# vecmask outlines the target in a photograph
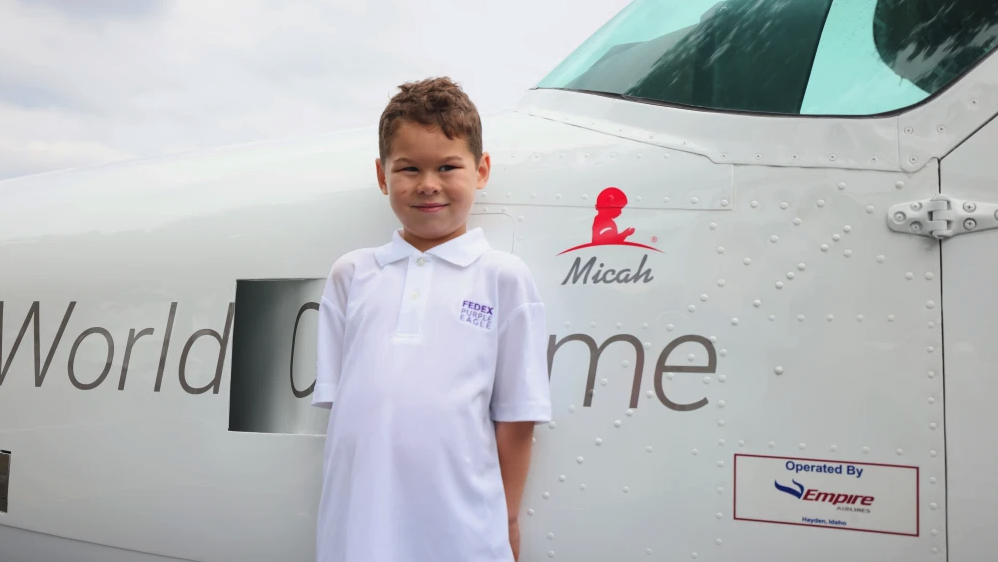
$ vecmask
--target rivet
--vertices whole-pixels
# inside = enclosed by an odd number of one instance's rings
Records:
[[[932,529],[930,532],[931,535],[933,536],[937,536],[938,534],[938,530],[936,529]]]
[[[720,287],[722,287],[726,285],[726,281],[724,279],[720,279],[717,281],[717,285]]]
[[[695,355],[691,353],[691,354],[688,355],[687,358],[689,362],[693,362],[695,359]]]
[[[724,400],[719,400],[717,404],[718,406],[718,408],[724,408],[726,404],[726,401]]]
[[[799,155],[797,154],[793,154],[792,157],[793,160],[795,160],[799,159]]]
[[[717,462],[717,466],[720,468],[723,468],[725,463],[724,462],[723,460]]]
[[[588,199],[588,194],[582,194],[582,199]]]
[[[787,272],[786,276],[788,280],[789,279],[794,279],[795,275],[793,272]]]
[[[866,211],[869,215],[870,214],[874,213],[875,209],[873,206],[870,206],[866,207]]]
[[[823,200],[818,200],[817,202],[817,206],[820,207],[824,207],[825,205],[825,201]]]
[[[930,509],[935,510],[939,507],[938,506],[935,502],[931,502],[933,503],[930,503]]]
[[[935,450],[931,450],[930,453],[930,457],[934,457],[933,458],[937,456],[937,452]]]
[[[719,512],[719,513],[716,514],[716,518],[718,519],[722,519],[723,518],[723,514]]]
[[[771,315],[768,317],[769,321],[774,321],[776,320],[776,316],[775,315]]]
[[[619,428],[622,424],[621,420],[615,420],[614,422],[614,426]]]
[[[937,482],[937,478],[935,477],[931,477],[930,479],[930,483],[932,484],[936,484]]]
[[[596,323],[594,322],[590,322],[590,326],[591,328],[595,328],[596,327]]]
[[[549,532],[547,536],[549,540],[553,540],[554,538],[554,534]]]
[[[674,373],[670,372],[668,372],[666,373],[666,377],[668,380],[672,380],[674,377]]]
[[[732,318],[731,320],[731,324],[736,326],[740,323],[739,322],[738,318]]]
[[[670,201],[670,197],[667,196],[663,198],[664,203],[669,203]]]
[[[502,212],[505,213],[506,213],[508,209],[507,208],[506,206],[503,206],[501,209]]]
[[[837,450],[837,445],[834,444],[830,446],[830,451],[832,452],[836,452]]]
[[[672,332],[675,328],[673,324],[668,324],[666,328],[668,330],[666,331]]]
[[[654,396],[654,392],[652,391],[647,391],[646,396],[649,398],[653,398]]]
[[[928,399],[928,403],[931,405],[935,403],[935,398],[933,397],[929,397]]]
[[[837,234],[833,234],[832,237],[833,241],[838,241],[841,239],[841,235]]]
[[[802,224],[802,220],[799,218],[795,218],[793,222],[794,226],[798,226]]]
[[[931,354],[932,353],[934,353],[935,349],[933,346],[928,346],[927,348],[927,352]]]
[[[751,263],[751,259],[749,258],[744,258],[743,263],[746,265],[750,265]]]
[[[725,420],[721,419],[722,420],[718,420],[717,424],[722,427],[725,426],[726,423]]]
[[[845,225],[843,228],[843,231],[847,233],[850,233],[852,229],[853,228],[849,225]]]
[[[646,555],[651,555],[653,552],[651,548],[646,549]]]
[[[521,215],[517,217],[519,222],[523,222],[524,220],[524,216]]]
[[[933,546],[930,550],[932,553],[933,554],[937,554],[938,552],[938,547]]]
[[[840,190],[844,190],[847,186],[846,183],[842,182],[841,181],[838,185],[838,189]]]
[[[805,450],[806,448],[806,444],[802,443],[799,444],[799,449],[801,450]]]
[[[721,202],[721,204],[723,207],[727,207],[729,205],[729,201],[725,199],[724,198]]]
[[[829,248],[830,247],[826,244],[822,244],[820,247],[821,251],[826,252]]]
[[[553,429],[554,428],[556,427],[556,422],[552,421],[550,422],[549,423],[549,427]]]
[[[778,236],[774,235],[770,237],[770,241],[773,243],[775,243],[779,241]]]
[[[914,131],[912,127],[906,127],[904,130],[905,134],[912,134]]]
[[[864,454],[868,454],[870,452],[870,448],[865,446],[862,450]]]
[[[918,157],[916,156],[912,156],[908,158],[909,163],[914,164],[918,162]]]
[[[584,484],[580,484],[579,488],[580,490],[585,491],[586,489],[586,485]]]
[[[560,194],[556,194],[556,199],[561,199],[562,197],[563,196],[559,193]]]
[[[788,204],[787,202],[781,202],[780,207],[782,209],[787,209],[789,205]]]
[[[857,317],[857,321],[860,322],[862,322],[864,320],[864,316],[862,315],[858,315]]]
[[[578,464],[583,464],[584,460],[583,457],[580,456],[576,459]]]
[[[740,447],[744,447],[745,446],[745,442],[744,440],[740,440],[739,439],[738,444]]]
[[[895,320],[895,316],[893,315],[888,315],[887,319],[888,319],[889,322],[893,322]]]
[[[614,152],[610,154],[610,158],[613,159],[615,159],[617,156],[618,155]]]
[[[724,383],[726,380],[726,375],[720,375],[718,376],[718,380],[720,383]]]
[[[895,185],[897,189],[903,189],[905,185],[906,184],[902,181],[897,181]]]
[[[977,106],[979,102],[978,99],[971,99],[970,104],[975,107]]]
[[[531,198],[536,198],[536,193],[531,193]]]
[[[706,302],[708,299],[709,298],[707,294],[703,294],[700,296],[700,300],[704,302]]]
[[[935,377],[935,372],[933,371],[929,371],[928,374],[928,378],[930,378],[930,379]]]
[[[926,306],[926,308],[930,309],[934,308],[935,304],[933,301],[927,301]]]
[[[883,255],[878,255],[877,258],[878,263],[883,263],[886,261],[886,257]]]
[[[688,307],[688,311],[691,313],[695,312],[696,309],[694,305],[689,305]]]
[[[608,383],[608,379],[604,378],[601,381],[601,385],[604,386],[606,386]]]
[[[565,328],[570,327],[571,324],[570,321],[566,321],[565,324]]]
[[[903,449],[899,448],[897,450],[896,448],[896,453],[899,457],[900,456],[903,454]]]
[[[829,158],[830,161],[835,161],[837,160],[837,156],[834,154],[830,154],[828,158]]]
[[[925,274],[925,278],[928,280],[929,280],[933,279],[934,275],[932,272],[928,272]]]
[[[482,208],[484,212],[489,212],[489,208],[490,207],[486,206]]]
[[[830,322],[834,320],[834,316],[830,314],[826,317],[826,320]]]
[[[758,201],[753,200],[750,204],[752,208],[757,208],[759,204]]]
[[[727,154],[726,152],[722,152],[720,155],[720,156],[722,159],[726,159],[727,158]]]
[[[723,246],[721,246],[717,248],[717,253],[722,254],[723,254],[725,250]]]
[[[692,197],[691,199],[691,203],[693,204],[697,204],[699,201],[700,200],[696,197]]]
[[[932,430],[938,429],[937,428],[937,424],[934,422],[933,422],[929,424],[929,428]]]
[[[775,444],[776,445],[774,441],[769,441],[768,443],[768,447],[771,448],[775,448]]]
[[[698,454],[698,449],[694,449],[691,451],[692,455],[697,456]]]
[[[914,276],[912,272],[907,272],[905,276],[906,279],[908,280],[912,280]]]
[[[549,499],[550,498],[550,494],[549,492],[545,492],[544,491],[543,496],[545,499]]]
[[[782,282],[777,282],[775,286],[776,286],[777,289],[782,289],[784,285]]]
[[[713,335],[712,335],[708,338],[712,341],[710,342],[716,343],[717,341],[717,337]]]
[[[648,446],[647,445],[646,450],[648,453],[652,453],[653,451],[653,450],[652,446]]]
[[[691,554],[691,558],[693,559],[697,559],[698,558],[698,554],[695,552]]]
[[[616,328],[618,328],[618,329],[622,328],[622,323],[619,322],[615,324]]]
[[[568,409],[570,413],[574,413],[576,411],[576,407],[574,405],[570,405],[568,408]]]
[[[777,366],[774,370],[775,374],[780,375],[782,375],[784,372],[784,368],[781,366]]]
[[[709,384],[710,382],[710,378],[709,376],[705,376],[703,380],[704,384]]]
[[[760,153],[756,153],[754,157],[756,161],[761,159],[763,155]]]
[[[551,558],[553,558],[555,556],[555,552],[553,551],[549,551],[548,553],[548,557]]]
[[[709,228],[712,230],[713,230],[717,228],[717,224],[712,222],[712,223],[709,224]]]
[[[805,320],[805,316],[802,314],[800,315],[798,315],[797,318],[798,321],[802,322]]]
[[[761,300],[756,299],[756,300],[753,301],[753,305],[758,308],[759,307],[762,305]]]
[[[533,516],[535,512],[532,508],[530,510],[529,508],[527,512],[529,516]]]
[[[847,257],[851,257],[852,253],[852,251],[848,249],[844,251],[844,256]]]
[[[628,493],[629,491],[629,487],[626,486],[622,488],[624,493]]]

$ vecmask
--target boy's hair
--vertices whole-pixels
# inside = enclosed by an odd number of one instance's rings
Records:
[[[399,86],[400,92],[393,97],[382,113],[379,124],[379,149],[382,162],[386,162],[391,149],[391,141],[400,121],[407,121],[427,126],[436,125],[450,139],[463,136],[476,162],[480,161],[482,154],[482,124],[477,108],[466,93],[448,77],[438,77],[415,82],[408,82]]]

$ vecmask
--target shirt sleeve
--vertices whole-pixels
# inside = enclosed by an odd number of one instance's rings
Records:
[[[495,380],[491,405],[491,414],[494,421],[508,422],[515,421],[530,421],[541,423],[551,421],[551,407],[547,361],[547,332],[545,322],[545,308],[529,275],[525,274],[519,281],[517,291],[519,298],[513,302],[518,303],[500,326]]]
[[[344,314],[346,299],[352,267],[342,259],[335,263],[329,276],[320,302],[317,335],[316,380],[310,405],[326,408],[332,407],[340,380],[346,322]]]

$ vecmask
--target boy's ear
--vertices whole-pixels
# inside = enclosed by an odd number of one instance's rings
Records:
[[[386,173],[380,158],[377,158],[375,162],[376,166],[376,171],[379,187],[383,194],[387,195],[388,191],[387,186]]]
[[[479,162],[478,169],[478,174],[477,189],[481,190],[485,188],[490,176],[491,168],[491,161],[490,156],[487,152],[483,152],[482,156]]]

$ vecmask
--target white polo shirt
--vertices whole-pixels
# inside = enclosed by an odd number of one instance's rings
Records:
[[[423,254],[403,240],[398,230],[387,245],[353,251],[334,262],[319,309],[317,377],[311,404],[331,408],[325,448],[324,475],[317,525],[317,562],[511,562],[506,501],[497,454],[493,421],[550,421],[551,413],[546,353],[547,337],[543,305],[526,264],[518,256],[491,249],[480,229],[474,229]]]

